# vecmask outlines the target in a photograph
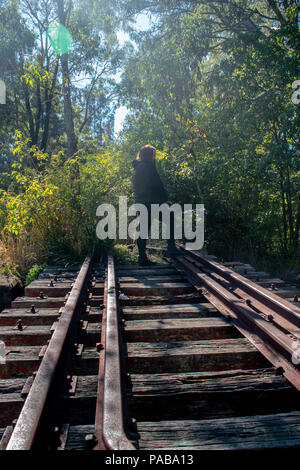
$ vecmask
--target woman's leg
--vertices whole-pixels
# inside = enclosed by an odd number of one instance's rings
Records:
[[[174,213],[172,210],[170,213],[170,236],[168,240],[167,241],[168,246],[167,251],[167,255],[172,256],[180,255],[182,253],[176,248],[175,239],[175,218]]]
[[[142,262],[147,260],[146,253],[146,240],[139,237],[138,239],[137,237],[137,243],[139,254],[139,263],[143,263]]]
[[[140,265],[151,264],[150,260],[147,258],[146,251],[146,244],[147,240],[139,237],[137,238],[137,242],[139,253],[139,263]],[[148,234],[149,234],[151,227],[151,206],[147,206],[148,216]]]

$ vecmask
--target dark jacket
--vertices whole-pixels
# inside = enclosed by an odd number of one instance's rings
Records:
[[[162,204],[168,200],[168,196],[164,188],[163,184],[157,171],[154,165],[150,162],[134,160],[132,164],[135,170],[132,178],[134,191],[135,195],[135,203],[152,204]]]

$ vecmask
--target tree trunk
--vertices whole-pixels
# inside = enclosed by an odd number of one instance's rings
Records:
[[[33,145],[38,145],[40,131],[43,109],[41,97],[41,93],[40,82],[38,78],[37,83],[37,108],[35,124],[35,133]]]
[[[45,98],[46,103],[45,120],[44,124],[42,140],[41,145],[41,150],[46,153],[48,142],[49,134],[50,116],[51,118],[52,103],[54,96],[54,92],[57,78],[59,62],[58,63],[58,59],[55,64],[55,69],[54,71],[50,93],[48,93],[48,89],[46,89]]]
[[[78,140],[76,134],[75,135],[74,123],[72,105],[71,99],[70,80],[67,54],[64,54],[61,58],[62,71],[63,75],[64,88],[63,92],[64,94],[64,119],[67,136],[68,142],[68,157],[73,156],[77,151]]]
[[[281,173],[280,180],[281,195],[282,203],[282,213],[283,233],[283,256],[286,257],[287,255],[287,217],[286,213],[285,196],[284,186],[283,181],[283,177]]]
[[[71,86],[69,70],[68,58],[68,54],[65,54],[60,57],[62,67],[63,83],[64,105],[64,119],[68,142],[68,157],[73,156],[77,151],[78,140],[75,132],[71,96]],[[57,0],[58,11],[58,15],[60,23],[65,26],[66,24],[67,12],[64,7],[64,0]],[[69,10],[71,7],[72,2],[69,2]]]
[[[194,163],[194,169],[195,181],[197,189],[198,194],[200,198],[201,204],[204,204],[204,197],[203,192],[200,185],[198,172],[197,165],[197,158],[195,153],[193,149],[190,149],[190,153],[193,159]]]

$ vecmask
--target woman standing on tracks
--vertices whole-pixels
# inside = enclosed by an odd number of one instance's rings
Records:
[[[151,214],[151,204],[162,204],[167,202],[168,198],[167,194],[156,168],[156,148],[150,145],[147,145],[142,147],[138,153],[137,158],[132,163],[135,171],[132,178],[135,197],[135,202],[143,204],[147,207],[148,215],[148,233],[149,233],[152,221]],[[168,240],[168,246],[167,255],[172,256],[177,255],[178,251],[176,248],[174,238],[174,213],[170,212],[170,237]],[[139,253],[139,265],[148,265],[152,264],[146,255],[146,239],[138,237],[137,242]]]

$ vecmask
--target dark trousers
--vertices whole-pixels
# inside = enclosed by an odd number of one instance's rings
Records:
[[[167,239],[168,249],[171,249],[175,247],[174,230],[174,213],[170,211],[170,236],[168,240]],[[147,240],[139,237],[137,238],[137,242],[139,253],[139,258],[141,259],[145,259],[146,257],[146,244]],[[148,215],[148,237],[149,235],[150,230],[151,232],[151,226],[154,219],[152,219],[151,214],[151,205],[147,205]],[[159,222],[162,222],[162,215],[163,214],[159,213]]]

